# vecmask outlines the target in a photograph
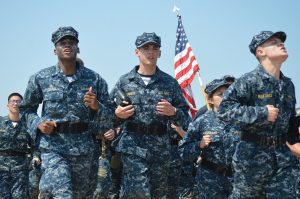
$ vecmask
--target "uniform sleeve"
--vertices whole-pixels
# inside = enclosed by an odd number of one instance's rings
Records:
[[[262,126],[260,125],[268,124],[268,112],[266,106],[255,106],[251,104],[251,100],[253,101],[252,91],[251,82],[240,79],[238,79],[235,83],[230,86],[225,92],[221,103],[218,111],[218,115],[220,119],[226,122],[234,123],[238,125],[242,128],[249,125],[257,125]]]
[[[30,135],[34,141],[35,139],[36,141],[37,132],[39,123],[41,122],[41,118],[38,116],[37,111],[39,104],[41,104],[43,99],[42,92],[39,86],[36,75],[34,75],[30,77],[20,108],[21,113],[24,118],[25,118]]]
[[[102,134],[112,128],[112,116],[113,106],[111,103],[110,98],[109,100],[108,88],[107,84],[104,79],[100,78],[98,86],[97,97],[98,101],[100,106],[99,109],[94,116],[93,121],[94,122],[96,123],[98,127],[97,131],[99,132],[95,134],[101,133]]]
[[[201,131],[200,127],[201,128],[200,120],[198,117],[198,119],[190,123],[188,130],[186,134],[183,139],[183,140],[180,141],[179,146],[179,150],[181,158],[185,161],[192,161],[196,159],[201,153],[202,150],[201,149],[199,145],[200,142],[202,138]]]
[[[116,101],[117,95],[116,97],[117,90],[121,88],[121,83],[122,82],[118,81],[115,86],[112,90],[110,94],[110,99],[113,109],[112,113],[113,119],[113,126],[116,127],[121,126],[124,122],[126,120],[117,117],[115,114],[115,111],[118,106],[117,102]]]
[[[173,105],[176,109],[176,114],[173,116],[171,116],[171,120],[177,124],[179,126],[184,126],[184,125],[189,118],[190,117],[188,113],[189,109],[189,107],[183,95],[180,87],[178,83],[176,81],[175,86],[172,107]]]

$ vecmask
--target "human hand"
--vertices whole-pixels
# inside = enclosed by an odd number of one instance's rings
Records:
[[[36,165],[40,165],[41,164],[41,160],[37,157],[33,157],[33,160],[31,161],[35,162]]]
[[[38,126],[38,128],[42,133],[50,135],[51,134],[55,131],[54,130],[57,126],[55,121],[43,121],[45,122],[41,122]]]
[[[121,106],[119,105],[115,111],[115,115],[119,118],[123,119],[127,119],[128,118],[134,114],[134,109],[133,105]],[[128,104],[128,102],[124,101],[123,102],[124,104]]]
[[[84,99],[83,100],[85,105],[95,111],[99,111],[98,110],[100,106],[99,103],[97,99],[97,97],[95,93],[94,94],[91,86],[84,96]]]
[[[171,123],[171,127],[181,136],[182,139],[184,137],[186,133],[182,128],[181,126],[178,126],[173,123]]]
[[[211,143],[211,139],[210,135],[204,135],[201,140],[200,144],[200,148],[203,149],[207,147],[209,147],[207,146]]]
[[[116,130],[115,131],[116,135],[119,135],[121,129],[122,128],[118,127],[114,129]]]
[[[176,108],[172,106],[172,104],[167,101],[168,100],[162,99],[161,101],[157,103],[156,110],[157,110],[159,114],[169,116],[174,116],[176,113]]]
[[[272,105],[266,105],[266,106],[268,110],[268,121],[273,122],[275,122],[277,119],[279,111],[280,110]]]
[[[104,137],[105,139],[110,141],[114,139],[115,135],[115,133],[113,129],[109,129],[105,134],[104,132]]]

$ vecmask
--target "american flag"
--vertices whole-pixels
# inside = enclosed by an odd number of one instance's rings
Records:
[[[181,16],[178,16],[178,24],[176,36],[175,56],[174,60],[175,74],[175,78],[178,82],[179,83],[182,90],[184,96],[190,107],[190,112],[192,116],[193,117],[194,117],[197,111],[193,95],[191,88],[191,85],[190,85],[193,80],[196,73],[199,69],[199,67],[195,56],[189,43],[185,32],[182,23]]]

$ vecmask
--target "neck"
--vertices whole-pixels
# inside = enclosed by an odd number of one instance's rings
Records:
[[[156,71],[156,65],[152,66],[146,66],[142,64],[141,63],[137,72],[140,74],[145,75],[153,75]]]
[[[67,61],[63,60],[59,60],[59,66],[62,70],[65,75],[71,75],[75,74],[77,68],[76,67],[76,60]]]
[[[20,118],[19,113],[12,113],[10,112],[8,116],[10,120],[16,122],[20,120]]]
[[[281,62],[279,63],[267,61],[263,61],[262,63],[261,61],[261,64],[265,70],[266,70],[268,74],[272,76],[276,79],[279,80],[280,78],[280,74],[281,64],[282,64]]]

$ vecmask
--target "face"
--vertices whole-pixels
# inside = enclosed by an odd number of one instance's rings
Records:
[[[214,91],[214,92],[210,98],[208,100],[209,104],[213,106],[214,110],[218,110],[218,108],[222,100],[223,95],[227,88],[226,86],[222,86],[220,87]]]
[[[58,57],[60,59],[69,59],[71,60],[76,59],[77,53],[79,53],[78,42],[70,37],[66,37],[60,40],[60,41],[56,43],[55,47],[54,52]]]
[[[263,44],[257,48],[257,55],[263,57],[267,57],[271,59],[279,59],[283,61],[287,60],[288,54],[285,48],[284,43],[278,38],[272,37],[269,39]]]
[[[19,113],[19,106],[22,100],[21,99],[19,96],[11,96],[8,102],[7,106],[10,113]]]
[[[150,43],[145,45],[140,48],[136,49],[135,54],[136,52],[136,56],[138,56],[142,65],[147,66],[156,66],[157,62],[157,59],[160,57],[161,53],[160,48],[158,45]]]

